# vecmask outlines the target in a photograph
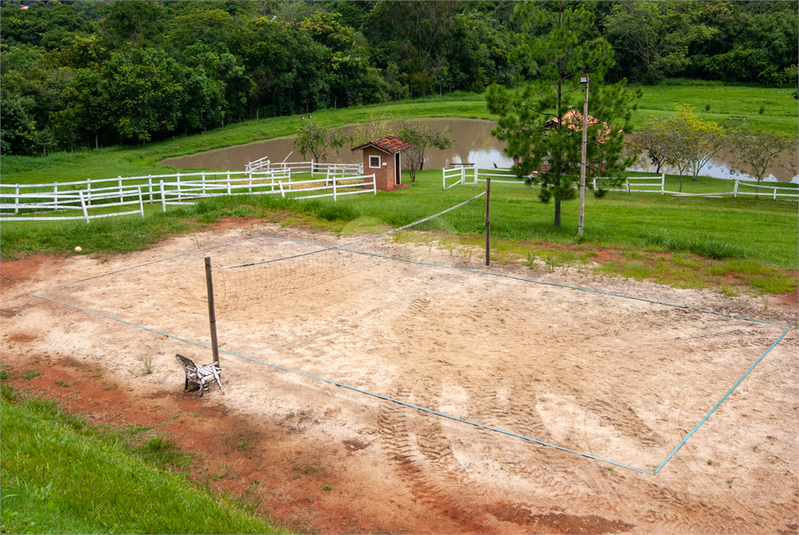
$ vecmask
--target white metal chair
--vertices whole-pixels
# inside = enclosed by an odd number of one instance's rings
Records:
[[[212,364],[203,365],[198,367],[192,360],[177,353],[176,358],[183,368],[185,372],[185,379],[184,392],[189,391],[189,384],[196,385],[197,388],[192,388],[191,390],[199,389],[201,398],[205,390],[209,389],[209,383],[216,381],[221,391],[222,387],[220,378],[221,370],[218,365]]]

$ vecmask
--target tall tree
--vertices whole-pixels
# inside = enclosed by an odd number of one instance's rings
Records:
[[[425,157],[425,153],[428,148],[435,148],[440,150],[444,150],[451,147],[452,143],[448,136],[448,129],[438,129],[422,123],[416,122],[411,122],[404,118],[397,121],[397,137],[411,144],[413,146],[405,151],[405,157],[406,167],[408,171],[412,182],[415,182],[416,173],[424,168]]]
[[[148,48],[146,49],[135,49],[129,54],[117,54],[110,62],[107,82],[109,87],[108,91],[110,99],[112,116],[123,139],[139,141],[143,144],[159,134],[168,134],[175,128],[181,115],[180,103],[185,99],[182,85],[183,69],[161,49]]]
[[[647,157],[652,164],[656,165],[656,172],[660,173],[662,167],[670,161],[670,153],[671,145],[666,120],[656,117],[651,117],[641,126],[636,129],[636,133],[632,138],[630,144],[639,154],[645,152]]]
[[[705,121],[695,115],[691,106],[677,106],[677,113],[666,120],[666,130],[669,141],[669,155],[670,163],[676,167],[680,174],[680,192],[682,187],[682,176],[685,171],[690,172],[694,182],[702,168],[726,145],[726,135],[723,128],[713,121]]]
[[[325,128],[308,120],[295,139],[294,146],[304,158],[309,152],[317,162],[322,162],[326,161],[327,154],[330,149],[337,149],[343,146],[345,139],[338,130],[334,131]]]
[[[755,129],[751,127],[740,127],[730,131],[731,145],[737,161],[735,167],[736,171],[748,174],[756,179],[758,187],[762,180],[768,176],[768,169],[774,165],[784,153],[791,152],[796,153],[798,144],[796,137],[781,135],[777,133]],[[785,167],[793,173],[796,173],[796,158],[794,157],[790,166]]]
[[[593,22],[593,14],[581,6],[575,7],[564,2],[545,4],[528,2],[517,6],[516,12],[522,24],[522,61],[527,62],[534,80],[513,91],[497,85],[490,87],[487,98],[489,110],[500,116],[494,135],[507,143],[506,153],[517,160],[516,169],[520,176],[539,171],[530,181],[540,184],[540,199],[544,202],[555,201],[554,226],[561,227],[561,202],[574,196],[581,163],[583,89],[579,76],[589,73],[591,79],[589,108],[587,160],[595,171],[601,166],[606,174],[618,173],[633,161],[621,159],[624,131],[630,129],[631,102],[641,94],[627,91],[625,79],[614,85],[602,85],[603,76],[614,63],[611,46],[597,35]]]
[[[710,39],[717,31],[701,23],[700,14],[706,9],[703,2],[689,1],[679,2],[649,1],[615,2],[610,15],[605,20],[607,36],[616,51],[623,57],[622,63],[633,79],[642,80],[648,83],[654,83],[666,76],[673,76],[683,73],[689,63],[689,47]]]
[[[384,44],[387,53],[393,55],[407,76],[407,82],[413,94],[428,93],[434,90],[442,66],[443,42],[453,23],[454,14],[462,7],[460,2],[436,2],[416,0],[408,1],[384,1],[377,3],[367,19],[366,26],[367,34],[373,42]]]

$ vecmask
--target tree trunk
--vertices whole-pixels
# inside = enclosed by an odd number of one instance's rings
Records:
[[[554,227],[561,228],[561,201],[559,198],[555,198]]]

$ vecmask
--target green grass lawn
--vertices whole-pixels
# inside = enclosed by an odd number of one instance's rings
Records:
[[[799,125],[799,101],[792,96],[796,88],[766,88],[757,86],[737,85],[728,85],[721,82],[706,82],[686,80],[669,80],[657,86],[642,86],[643,96],[634,115],[633,125],[639,124],[650,116],[667,116],[673,113],[677,105],[688,105],[695,108],[694,114],[705,120],[711,120],[723,125],[730,123],[730,116],[745,116],[748,122],[753,122],[759,128],[776,131],[785,135],[796,136]]]
[[[209,491],[192,484],[179,470],[191,459],[177,450],[168,438],[154,435],[135,445],[129,434],[86,425],[82,420],[66,413],[51,401],[21,397],[19,391],[4,385],[1,406],[3,428],[1,477],[2,505],[0,532],[6,533],[286,533],[250,513],[244,501],[220,500]]]
[[[537,190],[518,185],[495,184],[492,205],[492,229],[497,249],[512,250],[523,257],[539,253],[514,246],[508,242],[598,247],[697,255],[709,261],[728,254],[782,269],[796,270],[799,257],[797,202],[773,201],[766,198],[680,198],[669,195],[610,193],[603,199],[587,198],[585,237],[579,244],[576,240],[577,201],[564,202],[562,229],[553,227],[553,207],[538,202]],[[441,191],[441,170],[424,170],[412,188],[376,195],[350,196],[338,202],[350,212],[331,208],[332,201],[287,202],[273,197],[218,199],[200,202],[196,207],[171,208],[163,215],[158,205],[146,206],[146,218],[135,216],[91,222],[39,223],[4,223],[0,229],[0,250],[4,259],[39,251],[65,253],[80,244],[86,254],[125,252],[145,248],[169,235],[196,230],[223,217],[259,217],[288,224],[317,225],[336,231],[354,226],[341,221],[369,221],[396,227],[447,208],[478,192],[470,185]],[[140,146],[56,154],[45,158],[3,157],[1,183],[33,183],[165,173],[172,170],[157,163],[164,158],[295,133],[303,120],[296,116],[249,121],[200,135]],[[782,130],[797,131],[796,101],[788,90],[675,80],[656,87],[647,86],[635,116],[638,121],[649,115],[670,113],[678,102],[694,105],[703,116],[723,121],[729,114],[754,116],[772,123],[758,123]],[[420,117],[456,117],[489,118],[482,95],[461,94],[374,106],[313,112],[314,121],[327,127],[368,120],[370,116],[388,113]],[[444,219],[442,228],[464,242],[473,241],[484,231],[483,207],[475,203],[452,220]],[[696,182],[684,177],[682,190],[687,193],[731,192],[733,181],[700,177]],[[677,191],[679,177],[668,175],[666,189]]]

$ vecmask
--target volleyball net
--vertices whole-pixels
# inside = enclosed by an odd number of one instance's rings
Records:
[[[357,276],[358,271],[376,265],[382,258],[392,255],[393,234],[405,231],[444,230],[464,225],[471,226],[480,225],[479,203],[473,204],[471,210],[465,208],[486,193],[482,192],[470,199],[441,211],[390,230],[360,238],[336,245],[325,245],[303,242],[259,238],[251,241],[247,255],[253,259],[245,263],[220,267],[217,272],[216,309],[221,314],[242,309],[261,302],[345,277]]]

